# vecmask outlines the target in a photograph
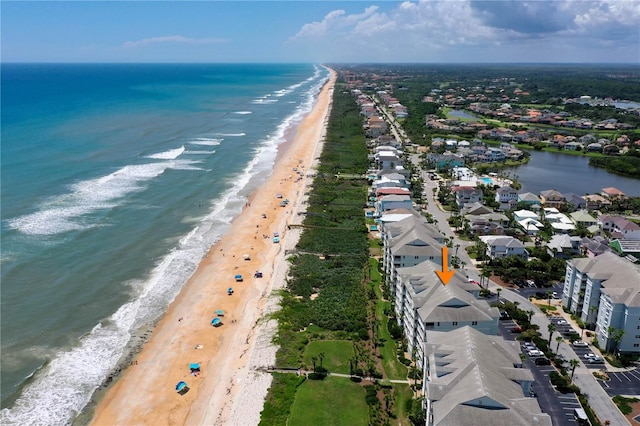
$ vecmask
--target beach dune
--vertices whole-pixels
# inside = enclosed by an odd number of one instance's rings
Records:
[[[277,300],[269,295],[284,284],[287,266],[284,249],[294,247],[299,231],[287,225],[302,222],[299,212],[304,210],[305,195],[322,146],[336,75],[331,69],[330,79],[321,91],[313,108],[297,127],[292,141],[281,145],[272,175],[250,198],[242,213],[234,220],[228,232],[209,252],[152,332],[148,341],[133,361],[98,402],[91,425],[172,425],[257,424],[271,376],[256,369],[272,365],[275,360],[275,348],[270,343],[275,324],[264,314],[277,308]],[[213,327],[210,321],[218,316],[217,309],[224,312],[221,326]],[[189,389],[181,394],[175,390],[180,381],[186,382]],[[190,363],[200,363],[200,374],[192,375]],[[228,287],[234,288],[232,296],[227,293]],[[236,281],[236,275],[242,275],[242,281]],[[263,273],[261,278],[255,276],[256,271]]]

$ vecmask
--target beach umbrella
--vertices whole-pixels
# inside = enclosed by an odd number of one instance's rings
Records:
[[[214,318],[211,323],[211,325],[216,326],[216,327],[222,325],[222,323],[220,319],[218,318]]]
[[[183,381],[180,381],[176,386],[176,391],[180,392],[187,388],[187,383]]]
[[[200,369],[200,364],[198,363],[190,363],[190,365],[189,366],[192,371],[199,371]]]
[[[233,294],[233,290],[232,287],[229,287],[227,291],[229,295]]]
[[[279,243],[279,239],[280,238],[276,237],[274,239],[273,237],[273,242],[275,243]]]
[[[237,281],[241,281],[243,280],[242,275],[238,274],[235,275],[235,280]]]
[[[224,311],[222,310],[216,310],[216,314],[219,316],[224,316]]]

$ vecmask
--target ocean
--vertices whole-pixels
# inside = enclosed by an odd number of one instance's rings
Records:
[[[116,367],[135,331],[158,320],[212,245],[219,240],[246,203],[248,196],[268,177],[276,159],[278,145],[292,137],[292,130],[310,109],[329,72],[322,66],[303,64],[1,64],[1,192],[1,362],[2,424],[23,425],[68,425],[89,401],[92,394]]]

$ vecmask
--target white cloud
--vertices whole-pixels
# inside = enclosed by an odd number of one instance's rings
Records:
[[[397,3],[383,3],[379,6],[368,6],[359,2],[348,3],[353,7],[363,6],[359,11],[335,10],[326,14],[322,20],[304,24],[290,40],[290,47],[344,60],[375,56],[378,61],[473,61],[500,57],[508,60],[561,60],[565,51],[570,50],[589,61],[593,59],[593,47],[617,41],[629,47],[633,37],[637,40],[640,26],[640,2],[636,0],[590,0],[477,2],[472,0],[440,1],[419,0]],[[601,53],[609,59],[612,54],[611,50]]]
[[[170,43],[179,43],[195,45],[202,44],[214,44],[228,42],[226,39],[208,38],[195,39],[179,35],[173,35],[169,36],[164,36],[154,37],[133,41],[128,41],[123,44],[123,48],[133,48],[142,47],[153,44]]]

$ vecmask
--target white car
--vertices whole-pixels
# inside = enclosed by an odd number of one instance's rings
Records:
[[[584,358],[588,360],[596,357],[597,356],[592,353],[587,353],[583,355]]]
[[[560,320],[559,322],[558,320],[556,324],[559,325],[568,325],[568,322],[565,320]]]
[[[586,347],[589,345],[585,342],[581,341],[574,341],[573,343],[572,341],[572,346],[577,347]]]
[[[529,350],[527,354],[531,357],[540,357],[544,356],[544,353],[541,351],[536,349],[534,350]]]

